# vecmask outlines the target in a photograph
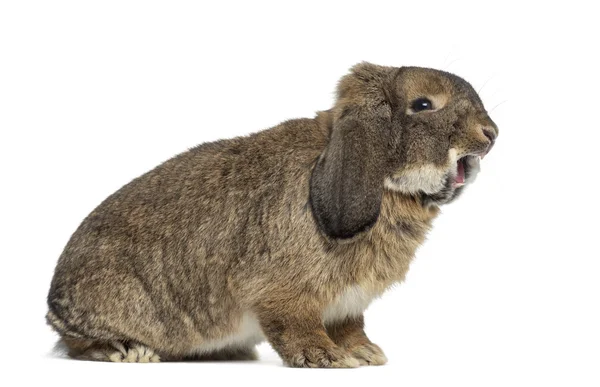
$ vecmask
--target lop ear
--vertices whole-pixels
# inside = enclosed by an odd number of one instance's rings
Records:
[[[342,79],[338,88],[338,100],[332,112],[334,116],[328,145],[317,161],[312,173],[310,185],[310,200],[312,211],[318,225],[327,236],[336,239],[348,239],[371,228],[378,219],[383,192],[384,180],[388,172],[389,148],[393,142],[391,136],[391,107],[388,98],[389,68],[364,63],[353,68],[353,72]]]

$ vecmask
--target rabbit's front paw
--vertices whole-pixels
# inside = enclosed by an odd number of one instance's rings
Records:
[[[361,365],[383,365],[387,363],[387,358],[383,352],[380,347],[375,344],[371,343],[367,343],[353,348],[351,352],[352,356],[357,359]]]
[[[287,364],[292,367],[313,368],[355,368],[360,366],[359,360],[353,357],[347,352],[339,348],[308,347],[310,348],[305,348],[295,355],[286,360]]]

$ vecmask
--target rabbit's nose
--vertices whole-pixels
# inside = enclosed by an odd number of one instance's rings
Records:
[[[496,133],[494,129],[488,127],[484,127],[483,129],[482,127],[483,134],[492,142],[494,142],[496,137]]]
[[[492,148],[494,145],[497,135],[495,130],[489,127],[484,127],[483,126],[482,131],[485,137],[489,140],[489,144],[485,152],[485,154],[489,153],[489,152]]]

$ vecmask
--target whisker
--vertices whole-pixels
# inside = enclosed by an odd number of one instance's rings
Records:
[[[442,69],[446,64],[446,63],[448,60],[452,52],[452,50],[450,50],[446,56],[442,65]]]
[[[483,89],[488,83],[493,77],[494,79],[494,75],[493,75],[489,77],[483,84],[479,89],[477,92],[477,94],[480,94]]]
[[[494,106],[488,113],[490,113],[499,106],[508,101],[509,100],[505,100],[501,102]]]
[[[444,70],[447,70],[448,68],[449,67],[456,62],[460,60],[460,58],[458,58],[452,61],[446,66],[445,65]]]

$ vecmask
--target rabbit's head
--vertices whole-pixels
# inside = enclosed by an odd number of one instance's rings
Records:
[[[450,202],[460,194],[466,185],[473,181],[479,169],[479,159],[490,151],[498,134],[498,129],[487,113],[479,97],[470,84],[453,74],[431,69],[411,67],[398,68],[362,63],[356,66],[339,82],[336,104],[330,112],[332,116],[329,143],[317,162],[311,176],[310,201],[315,219],[325,234],[336,239],[346,239],[368,229],[377,221],[384,188],[419,197],[424,205],[438,205]]]

